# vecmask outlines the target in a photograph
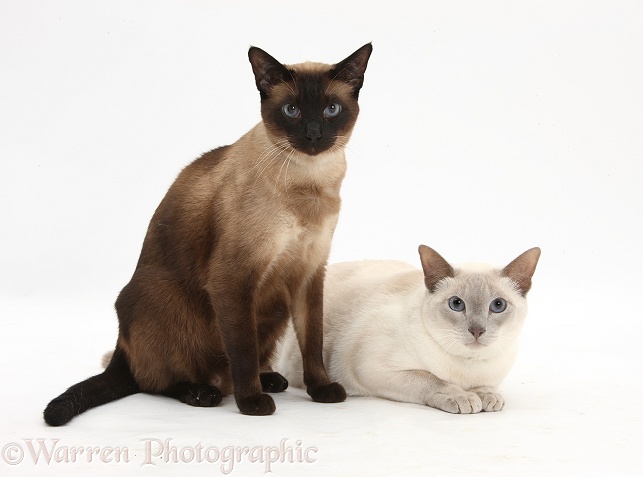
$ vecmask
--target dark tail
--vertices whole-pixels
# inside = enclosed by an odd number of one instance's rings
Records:
[[[70,421],[73,417],[82,413],[89,409],[139,392],[139,389],[130,371],[126,356],[118,346],[109,364],[103,373],[92,377],[73,386],[49,403],[44,412],[44,421],[51,426],[61,426]]]

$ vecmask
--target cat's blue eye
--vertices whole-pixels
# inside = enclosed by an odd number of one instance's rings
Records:
[[[490,304],[490,311],[494,313],[501,313],[506,310],[507,306],[507,305],[506,301],[502,298],[495,298]]]
[[[341,105],[337,103],[332,103],[332,104],[326,107],[324,111],[324,115],[327,117],[334,117],[338,115],[341,111]]]
[[[285,115],[290,118],[298,118],[300,115],[300,109],[296,106],[290,103],[283,106],[282,110]]]
[[[465,308],[465,303],[460,297],[454,296],[449,299],[448,303],[450,308],[454,311],[458,312],[462,312]]]

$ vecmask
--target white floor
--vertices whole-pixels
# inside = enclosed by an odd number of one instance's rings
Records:
[[[639,3],[622,0],[571,2],[398,1],[381,4],[327,0],[321,4],[287,0],[280,2],[241,1],[4,0],[0,6],[0,384],[0,475],[244,475],[503,476],[643,476],[643,320],[641,312],[643,211],[643,11]],[[529,247],[540,246],[543,252],[529,297],[530,310],[517,363],[501,388],[508,404],[501,413],[457,416],[415,405],[356,397],[335,405],[316,404],[295,388],[276,396],[277,414],[260,418],[242,416],[228,397],[218,409],[196,409],[169,399],[139,394],[90,411],[61,428],[46,427],[41,414],[48,401],[76,382],[100,371],[100,355],[113,346],[118,331],[112,302],[133,271],[150,216],[178,171],[202,152],[234,141],[259,120],[259,99],[246,54],[250,44],[261,47],[283,62],[339,61],[368,41],[375,45],[360,98],[361,113],[347,153],[349,168],[342,190],[343,203],[330,261],[391,258],[418,264],[417,246],[424,242],[452,261],[489,261],[502,266]],[[167,460],[158,445],[167,442]]]
[[[71,472],[87,475],[111,475],[118,468],[119,475],[159,472],[169,475],[183,475],[188,461],[190,475],[220,475],[232,469],[234,475],[299,475],[396,475],[641,475],[643,468],[641,457],[643,410],[640,405],[643,352],[637,345],[643,327],[639,324],[617,339],[618,329],[609,334],[585,325],[581,317],[589,308],[579,307],[577,316],[566,315],[573,303],[550,312],[546,297],[555,294],[536,282],[529,321],[524,332],[521,355],[502,388],[507,404],[503,412],[474,415],[452,415],[425,407],[370,398],[349,398],[345,403],[330,405],[312,403],[304,392],[295,388],[274,396],[278,409],[274,416],[253,418],[239,414],[233,400],[226,397],[219,408],[197,409],[169,399],[140,394],[91,410],[59,428],[50,428],[40,419],[44,405],[64,388],[99,371],[100,350],[109,349],[116,329],[106,312],[89,325],[87,318],[99,305],[27,299],[8,303],[9,319],[4,318],[1,379],[3,408],[0,418],[3,475],[67,475]],[[21,462],[12,466],[8,463],[21,457]]]

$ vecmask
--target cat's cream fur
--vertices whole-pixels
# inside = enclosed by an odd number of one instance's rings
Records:
[[[341,263],[329,267],[326,276],[324,299],[324,359],[330,378],[341,383],[350,396],[375,396],[393,400],[423,404],[454,413],[475,413],[481,411],[499,411],[504,405],[504,400],[495,390],[511,368],[516,355],[517,339],[527,313],[526,295],[540,254],[538,247],[527,251],[503,269],[485,265],[468,265],[452,268],[436,251],[421,245],[420,250],[423,271],[402,262],[372,261]],[[301,387],[301,359],[294,333],[291,328],[282,342],[276,367],[294,386]],[[449,299],[455,295],[463,299],[467,311],[458,313],[449,308]],[[499,297],[507,301],[507,309],[501,313],[492,313],[489,303]]]

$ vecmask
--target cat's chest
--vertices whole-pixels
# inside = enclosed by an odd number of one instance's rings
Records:
[[[316,268],[318,264],[325,261],[329,253],[332,236],[338,219],[338,214],[327,214],[316,223],[303,222],[295,214],[282,213],[278,220],[279,224],[274,230],[273,239],[269,246],[271,250],[272,262],[285,264],[292,263],[307,263]]]
[[[291,297],[296,297],[303,287],[326,261],[329,253],[332,236],[337,219],[337,215],[329,215],[320,225],[314,226],[299,222],[295,216],[282,213],[276,217],[278,226],[272,228],[273,232],[263,243],[263,255],[267,258],[260,270],[260,277],[257,287],[260,296],[268,297],[287,290]]]
[[[312,185],[293,187],[280,197],[281,208],[275,215],[272,253],[275,258],[285,261],[305,261],[314,265],[327,258],[333,233],[338,219],[340,202],[338,187],[324,187]]]
[[[466,389],[482,386],[498,386],[510,369],[515,359],[515,349],[512,345],[506,349],[504,353],[487,359],[470,359],[446,353],[438,347],[433,348],[427,347],[423,358],[431,372],[442,379]]]

